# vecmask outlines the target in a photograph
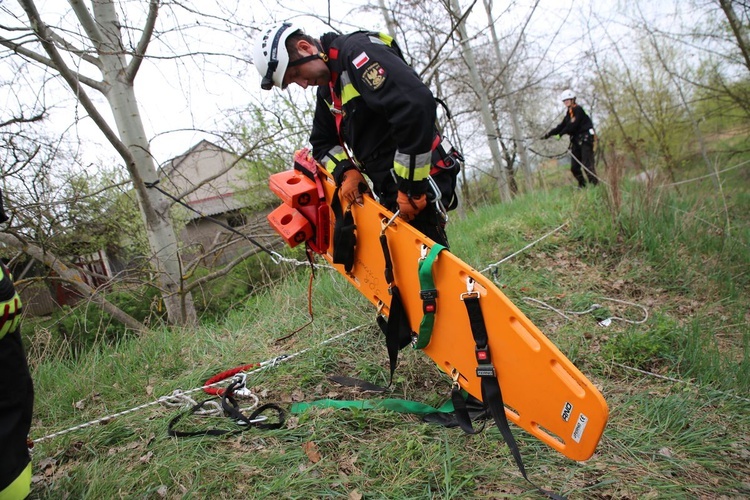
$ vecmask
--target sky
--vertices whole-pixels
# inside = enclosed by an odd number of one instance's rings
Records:
[[[292,19],[304,25],[309,33],[316,35],[328,30],[323,22],[302,14],[315,10],[325,20],[329,11],[329,1],[314,0],[306,2],[287,0],[283,4],[257,1],[243,2],[217,0],[213,2],[195,1],[201,8],[201,16],[191,16],[180,10],[180,22],[193,26],[188,29],[174,31],[163,37],[164,44],[153,42],[148,53],[160,58],[145,60],[135,82],[136,93],[154,157],[160,164],[184,152],[202,139],[217,140],[208,131],[223,127],[235,117],[232,110],[275,97],[259,89],[259,76],[249,60],[255,32],[239,26],[257,26],[273,21]],[[534,37],[547,38],[560,29],[549,54],[563,62],[567,58],[574,59],[585,45],[581,13],[595,8],[599,18],[614,32],[617,28],[617,20],[602,1],[541,0],[530,29]],[[53,85],[45,92],[44,101],[53,108],[47,125],[53,132],[66,130],[81,137],[83,155],[92,163],[112,161],[117,156],[90,120],[80,120],[83,110],[74,106],[75,100],[68,89]],[[343,30],[359,27],[385,31],[383,17],[374,13],[364,14],[355,12],[366,0],[341,0],[330,4],[332,18],[354,11],[346,16],[347,24],[334,24]],[[78,30],[68,4],[62,0],[37,1],[43,19],[52,26],[59,26],[72,32]],[[515,9],[501,18],[501,23],[513,24],[528,11],[531,0],[520,0],[513,3]],[[121,12],[122,23],[138,25],[143,21],[139,10],[133,8],[134,3],[123,3],[127,10]],[[158,27],[169,28],[175,25],[173,10],[165,4],[158,19]],[[8,17],[11,12],[20,13],[20,8],[7,2],[0,2],[0,25],[12,24]],[[671,0],[662,0],[645,5],[651,15],[658,15],[660,9],[671,8]],[[168,56],[185,53],[188,49],[205,55],[190,59],[175,59]],[[1,88],[0,103],[9,108],[16,100]],[[474,22],[484,22],[484,11],[480,0],[475,8]],[[551,92],[548,106],[554,110],[557,106],[557,92]],[[93,68],[80,67],[81,71],[94,77],[99,76]],[[107,109],[104,99],[91,92],[102,109]],[[34,87],[34,73],[25,76],[28,87]],[[497,11],[502,7],[501,2],[495,1]]]

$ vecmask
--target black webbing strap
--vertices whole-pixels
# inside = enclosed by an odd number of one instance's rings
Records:
[[[339,187],[337,187],[332,197],[330,205],[335,217],[333,240],[333,262],[337,264],[343,264],[347,272],[351,272],[354,262],[356,239],[355,231],[356,227],[351,210],[343,211],[339,197]]]
[[[389,285],[389,292],[391,299],[387,323],[379,315],[378,320],[378,324],[386,337],[386,345],[389,357],[390,375],[390,385],[397,363],[398,351],[411,343],[413,335],[398,287],[393,283],[394,279],[393,266],[385,232],[384,230],[380,236],[381,247],[384,255],[385,263],[384,273],[386,281]]]
[[[252,427],[267,430],[282,428],[285,421],[285,411],[276,404],[266,404],[259,407],[248,416],[243,414],[238,403],[233,397],[233,393],[239,386],[240,382],[233,381],[220,397],[209,398],[193,406],[189,409],[177,415],[169,422],[167,432],[170,437],[187,437],[211,435],[215,436],[239,434]],[[235,421],[239,427],[235,429],[206,429],[194,431],[181,431],[175,429],[176,424],[184,417],[192,414],[203,408],[205,404],[216,399],[220,399],[222,408],[227,416]],[[268,410],[275,412],[275,420],[266,419],[262,421],[255,421]]]
[[[519,450],[508,423],[500,387],[495,369],[492,363],[488,342],[488,337],[478,294],[468,294],[461,296],[466,308],[475,344],[475,354],[478,365],[475,374],[480,378],[481,384],[482,400],[489,409],[495,422],[511,452],[518,468],[524,479],[542,493],[552,499],[561,500],[565,498],[552,492],[542,489],[529,480]],[[455,383],[453,393],[454,408],[457,418],[462,429],[472,434],[479,431],[474,431],[464,405],[464,413],[457,404],[462,405],[455,396],[457,388]]]

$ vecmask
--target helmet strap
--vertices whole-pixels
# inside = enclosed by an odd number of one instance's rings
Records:
[[[301,65],[316,59],[321,59],[325,62],[327,62],[328,58],[326,54],[322,51],[316,54],[309,55],[293,61],[290,61],[287,66],[287,68]]]

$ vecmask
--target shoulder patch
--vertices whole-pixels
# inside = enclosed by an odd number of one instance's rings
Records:
[[[372,90],[377,90],[383,85],[387,77],[387,74],[384,68],[377,62],[373,62],[362,72],[362,81]]]

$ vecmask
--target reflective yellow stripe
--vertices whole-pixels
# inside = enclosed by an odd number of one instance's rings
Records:
[[[386,34],[382,33],[378,33],[378,38],[383,41],[386,45],[391,46],[391,43],[392,45],[394,39],[390,36]]]
[[[351,83],[343,87],[341,95],[342,106],[347,103],[351,100],[361,95],[354,87]]]
[[[5,318],[12,316],[14,317],[5,321],[0,326],[0,339],[4,337],[7,333],[15,330],[20,322],[21,316],[20,312],[21,306],[21,301],[17,292],[11,300],[0,302],[0,322],[4,316]],[[7,316],[6,315],[6,308],[7,310]]]
[[[328,160],[325,165],[327,171],[332,174],[338,163],[348,159],[347,153],[343,149],[341,146],[337,146],[328,151]],[[334,159],[329,159],[332,155]]]
[[[344,104],[357,97],[360,96],[359,92],[353,86],[350,78],[348,72],[344,71],[340,76],[341,88],[342,88],[341,95],[341,103],[342,107]]]
[[[23,500],[30,494],[30,486],[32,474],[32,470],[31,463],[29,463],[19,476],[8,486],[0,492],[0,500]]]
[[[0,338],[3,338],[7,333],[16,329],[21,319],[20,312],[22,303],[19,295],[16,291],[11,298],[4,301],[0,301],[0,325]],[[4,266],[0,266],[0,280],[9,282],[3,285],[3,287],[12,287],[12,275],[9,273],[6,274]],[[9,318],[10,316],[14,316],[13,318],[3,322],[2,317]]]
[[[430,171],[430,165],[429,164],[414,169],[414,173],[413,178],[414,181],[420,181],[428,178]],[[397,162],[394,162],[394,171],[396,175],[404,179],[409,179],[409,168]]]

